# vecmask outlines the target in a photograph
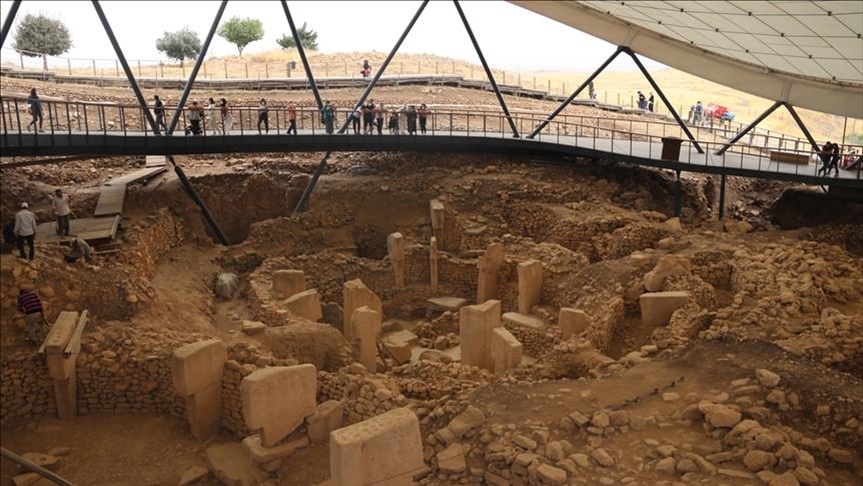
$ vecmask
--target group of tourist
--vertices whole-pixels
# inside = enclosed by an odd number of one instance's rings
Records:
[[[37,218],[31,210],[27,201],[20,203],[20,209],[14,217],[3,226],[3,234],[2,251],[9,254],[17,247],[19,258],[33,260],[35,256],[35,240],[37,232]],[[70,235],[70,217],[72,213],[69,205],[71,197],[60,189],[56,189],[54,193],[50,196],[51,208],[56,220],[56,232],[58,236],[71,238],[69,251],[64,254],[66,261],[72,263],[83,257],[87,262],[91,262],[92,252],[90,246],[80,235]]]
[[[828,140],[819,154],[819,156],[822,161],[822,166],[818,171],[818,175],[830,176],[829,175],[831,171],[835,171],[834,177],[837,177],[839,173],[839,162],[841,155],[841,148],[839,144],[835,144]]]
[[[654,94],[651,92],[648,98],[640,91],[637,91],[637,103],[639,109],[646,110],[652,112],[654,111]]]

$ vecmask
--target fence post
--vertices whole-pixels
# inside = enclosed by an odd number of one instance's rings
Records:
[[[268,62],[265,62],[265,78],[269,78],[268,66]]]
[[[67,58],[67,62],[68,72],[70,76],[72,75],[71,64],[71,60]]]
[[[23,53],[19,52],[20,60],[21,69],[23,70],[24,68],[24,58]]]
[[[421,62],[419,59],[417,62],[417,74],[422,74]]]
[[[182,60],[181,62],[182,76],[184,80],[186,76],[185,68],[185,64]]]
[[[228,79],[228,75],[227,60],[225,60],[224,63],[224,69],[225,79]]]
[[[159,67],[160,76],[164,79],[165,75],[164,74],[164,63],[160,62]]]
[[[551,80],[549,79],[547,83],[547,92],[550,93],[551,93]]]
[[[533,80],[533,89],[536,90],[536,78],[534,75]]]
[[[246,61],[245,64],[245,78],[247,79],[249,78],[248,65],[248,61]]]
[[[325,62],[325,77],[329,77],[329,71],[328,73],[329,65],[329,61]]]
[[[93,59],[92,62],[93,70],[93,74],[95,78],[97,75],[97,73],[95,59]]]
[[[291,75],[290,62],[286,62],[286,69],[287,77],[290,78],[291,78]]]
[[[42,55],[43,61],[43,71],[47,71],[48,70],[47,63],[47,54],[43,53]]]
[[[438,62],[436,59],[435,64],[435,74],[438,75],[439,73],[438,66]]]
[[[347,77],[348,75],[348,65],[347,61],[344,61],[344,76]]]
[[[207,76],[207,66],[206,62],[203,62],[202,65],[205,79]]]
[[[506,71],[503,71],[502,80],[502,84],[506,84]]]
[[[137,61],[138,73],[139,77],[142,77],[141,61],[139,60]]]

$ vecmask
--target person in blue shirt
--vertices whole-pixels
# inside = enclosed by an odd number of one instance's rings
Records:
[[[35,88],[32,88],[29,96],[27,100],[32,120],[28,126],[28,131],[31,126],[39,132],[43,131],[42,124],[43,126],[43,116],[41,100],[40,99]],[[38,122],[38,128],[37,125],[37,120]]]

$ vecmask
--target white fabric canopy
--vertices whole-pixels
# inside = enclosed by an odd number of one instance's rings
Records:
[[[795,106],[833,114],[863,118],[863,1],[832,0],[828,1],[619,1],[563,0],[555,1],[509,0],[514,4],[580,30],[616,45],[630,47],[634,52],[679,70],[770,100],[786,101]]]

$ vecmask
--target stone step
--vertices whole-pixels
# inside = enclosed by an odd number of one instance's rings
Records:
[[[531,316],[513,312],[503,313],[502,318],[504,322],[521,327],[532,329],[541,329],[545,327],[545,323],[541,319]]]
[[[437,310],[457,312],[462,307],[468,305],[470,301],[467,299],[456,297],[437,297],[426,299],[433,309]]]

